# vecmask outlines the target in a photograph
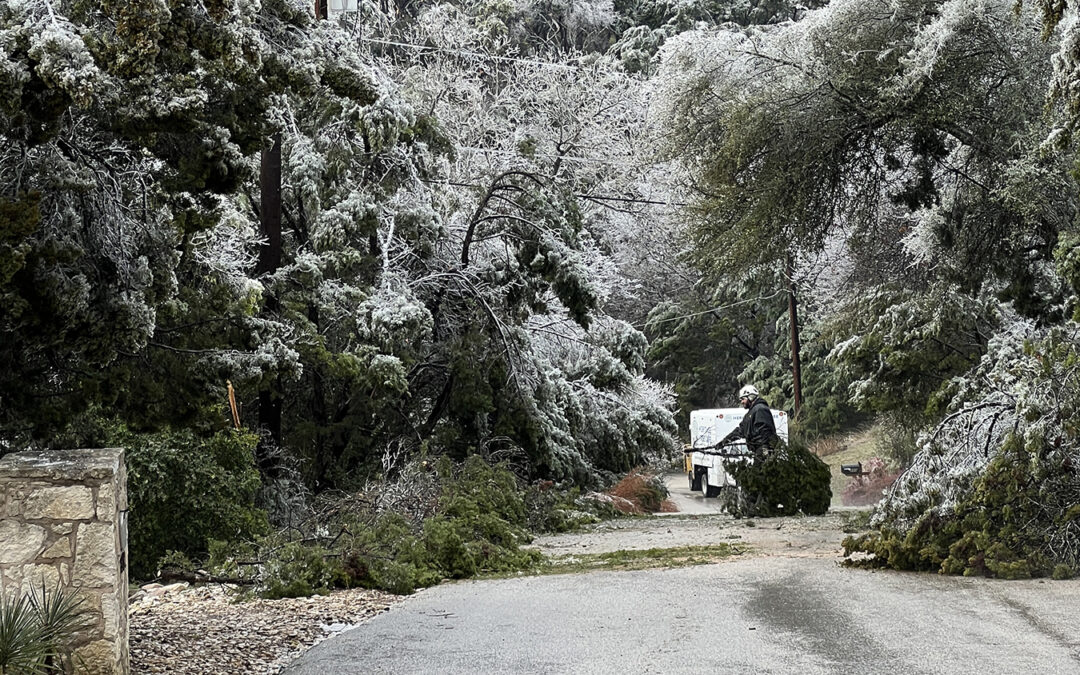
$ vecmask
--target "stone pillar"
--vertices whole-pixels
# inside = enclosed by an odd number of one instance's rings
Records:
[[[70,638],[79,672],[94,675],[129,674],[127,602],[127,503],[124,452],[119,449],[83,449],[16,453],[0,458],[0,593],[5,598],[17,597],[35,588],[39,594],[43,581],[50,592],[59,583],[83,597],[83,614],[79,629]]]

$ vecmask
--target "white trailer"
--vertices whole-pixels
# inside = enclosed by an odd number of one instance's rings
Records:
[[[751,457],[744,441],[740,440],[722,448],[712,447],[738,426],[747,412],[744,408],[694,410],[690,414],[690,444],[685,454],[685,467],[687,471],[690,490],[701,491],[705,497],[718,497],[724,487],[735,487],[735,480],[724,468],[724,460],[746,461]],[[787,443],[788,437],[788,415],[783,411],[773,409],[772,413],[777,435]]]

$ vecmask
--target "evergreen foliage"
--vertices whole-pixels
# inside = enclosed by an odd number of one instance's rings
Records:
[[[846,550],[874,553],[868,564],[1010,578],[1075,574],[1080,560],[1080,509],[1076,508],[1080,487],[1074,416],[1080,390],[1073,370],[1078,358],[1075,326],[1045,331],[1019,346],[1012,340],[998,338],[980,366],[976,379],[990,384],[989,391],[974,387],[960,390],[967,396],[977,394],[980,398],[959,407],[923,443],[913,465],[900,479],[872,522],[881,530],[845,542]],[[1022,330],[1031,335],[1030,325]]]
[[[808,327],[800,329],[801,392],[803,403],[797,418],[790,419],[799,436],[808,441],[849,429],[862,420],[860,414],[853,404],[853,398],[850,394],[851,375],[840,366],[832,356],[832,346],[820,323],[811,323]],[[790,321],[786,312],[777,320],[776,335],[777,346],[770,357],[762,355],[747,364],[739,376],[739,382],[755,383],[760,391],[765,392],[774,409],[794,411],[794,390],[792,370],[789,362],[790,348]],[[804,312],[812,307],[804,305]]]
[[[830,474],[828,466],[810,450],[802,440],[793,439],[788,445],[780,442],[760,460],[725,460],[725,468],[736,481],[741,495],[728,503],[728,510],[737,517],[772,517],[802,513],[808,515],[822,515],[828,510],[831,499]]]
[[[950,509],[923,511],[909,529],[898,529],[886,524],[877,531],[844,540],[845,556],[855,552],[872,553],[873,557],[853,564],[1010,579],[1041,577],[1068,578],[1077,574],[1074,550],[1057,550],[1050,541],[1076,528],[1075,522],[1080,516],[1080,506],[1065,504],[1061,510],[1046,505],[1061,505],[1061,488],[1072,483],[1070,493],[1076,489],[1072,471],[1050,462],[1038,461],[1039,448],[1026,448],[1013,436],[975,480],[970,490]]]
[[[939,290],[919,291],[883,285],[872,293],[851,299],[830,321],[828,330],[838,336],[851,336],[835,346],[829,355],[843,377],[849,378],[851,402],[869,412],[888,412],[920,422],[940,419],[956,392],[953,378],[965,374],[976,365],[986,349],[986,342],[1000,324],[1001,316],[996,300],[983,296],[973,297]]]
[[[268,532],[266,513],[256,507],[255,502],[260,486],[259,474],[255,466],[254,449],[258,438],[250,433],[223,431],[203,438],[187,429],[146,435],[122,433],[109,439],[126,447],[129,484],[129,554],[131,575],[135,578],[152,578],[159,558],[169,551],[179,552],[193,558],[207,553],[210,540],[240,541]]]
[[[908,467],[873,518],[877,532],[849,541],[850,548],[875,554],[870,564],[995,576],[1064,575],[1075,569],[1077,545],[1070,505],[1077,503],[1071,425],[1075,336],[1075,189],[1071,140],[1076,117],[1076,31],[1051,32],[1072,7],[1043,8],[1044,43],[1034,36],[1041,20],[1026,8],[1005,3],[836,1],[798,21],[772,30],[704,31],[668,39],[661,51],[661,116],[675,136],[668,148],[684,165],[695,208],[689,211],[697,259],[734,275],[793,254],[821,291],[819,313],[812,316],[808,354],[831,371],[824,379],[863,411],[885,415],[904,440],[921,431],[914,455],[906,443],[895,444]],[[765,358],[752,363],[743,376],[776,380],[781,367]],[[1042,106],[1048,86],[1065,110]]]
[[[598,215],[579,195],[615,174],[565,168],[549,159],[551,132],[575,121],[586,125],[558,154],[598,131],[613,109],[608,94],[596,95],[589,82],[612,81],[609,68],[548,81],[549,69],[516,69],[511,80],[544,90],[533,103],[507,103],[510,90],[454,58],[416,62],[413,53],[374,53],[341,21],[315,21],[309,4],[294,2],[153,5],[77,3],[61,6],[30,0],[0,10],[5,86],[0,209],[0,355],[12,366],[1,372],[0,441],[3,451],[86,436],[86,418],[107,409],[135,432],[215,426],[227,379],[235,385],[244,424],[268,426],[259,469],[277,481],[271,446],[297,459],[309,488],[354,487],[426,451],[462,459],[479,448],[504,447],[534,475],[596,482],[600,471],[624,470],[672,449],[675,436],[668,393],[642,377],[643,338],[636,330],[609,320],[601,306],[612,264],[596,239]],[[546,39],[585,44],[611,22],[567,4],[558,13],[577,28],[549,36],[540,15],[483,8],[416,5],[422,16],[375,18],[385,37],[422,41],[452,25],[497,55],[511,34],[540,58],[551,58]],[[281,142],[283,223],[278,264],[268,268],[256,154],[277,139]],[[478,149],[493,137],[507,141],[505,161],[479,169],[459,148]],[[564,340],[588,346],[586,350],[564,349]],[[461,95],[444,96],[449,81]]]
[[[649,354],[649,372],[656,377],[672,383],[678,396],[680,423],[688,428],[690,410],[702,408],[723,407],[721,402],[732,400],[740,385],[748,380],[739,379],[748,364],[763,357],[773,362],[787,358],[788,349],[777,350],[775,345],[782,344],[785,337],[777,333],[776,319],[787,311],[784,299],[776,290],[781,281],[771,270],[761,269],[740,282],[718,281],[711,291],[704,280],[695,287],[693,297],[659,303],[649,314],[645,331],[652,339]]]
[[[896,457],[911,467],[876,518],[880,531],[852,544],[895,566],[1005,576],[1076,573],[1073,383],[1080,285],[1074,134],[1080,45],[1068,3],[1033,8],[999,0],[836,0],[831,3],[618,0],[609,4],[560,0],[361,3],[357,13],[317,20],[310,2],[14,0],[0,9],[0,454],[29,447],[118,442],[130,448],[132,570],[146,575],[165,551],[200,558],[215,539],[215,558],[269,530],[255,494],[299,478],[290,495],[395,482],[422,458],[448,458],[437,469],[438,503],[418,518],[377,511],[350,530],[349,548],[264,538],[266,594],[289,595],[352,583],[404,590],[452,577],[531,565],[518,546],[528,523],[573,521],[529,506],[502,460],[520,476],[590,485],[672,455],[678,435],[674,412],[718,405],[751,380],[781,409],[793,407],[785,293],[794,285],[800,305],[804,402],[798,428],[808,436],[834,431],[863,414],[883,415],[897,430]],[[794,445],[743,477],[765,512],[822,510],[821,467]],[[273,190],[260,184],[259,152],[281,145],[281,232],[265,225]],[[220,430],[226,380],[235,386],[242,426],[263,429],[256,464],[253,434]]]
[[[504,466],[493,466],[476,454],[458,465],[443,457],[433,468],[435,481],[432,512],[417,521],[396,510],[349,512],[318,523],[318,530],[341,533],[333,537],[315,537],[321,544],[298,540],[293,534],[282,532],[254,540],[253,545],[214,543],[209,563],[215,571],[229,575],[251,575],[259,592],[266,597],[292,597],[327,591],[333,587],[356,586],[379,588],[397,593],[410,593],[418,587],[433,585],[446,578],[467,578],[483,573],[505,572],[533,568],[542,560],[538,551],[520,548],[531,540],[530,519],[525,493],[517,478]],[[262,560],[258,568],[236,566],[236,559]],[[557,510],[549,503],[549,514]]]

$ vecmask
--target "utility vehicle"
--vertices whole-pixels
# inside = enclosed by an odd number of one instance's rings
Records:
[[[751,456],[744,441],[740,440],[722,447],[713,447],[739,425],[747,411],[741,408],[695,410],[690,413],[690,445],[685,448],[684,461],[691,491],[702,491],[705,498],[719,497],[725,488],[736,488],[735,479],[724,469],[724,461],[749,461]],[[772,413],[777,434],[784,442],[788,441],[788,416],[786,412],[773,409]]]

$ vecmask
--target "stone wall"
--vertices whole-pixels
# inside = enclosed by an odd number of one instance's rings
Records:
[[[16,453],[0,458],[0,593],[5,598],[17,597],[35,587],[39,594],[43,582],[49,591],[59,583],[84,597],[81,625],[71,639],[80,673],[101,674],[129,673],[127,605],[127,516],[126,471],[122,449],[95,449]]]

